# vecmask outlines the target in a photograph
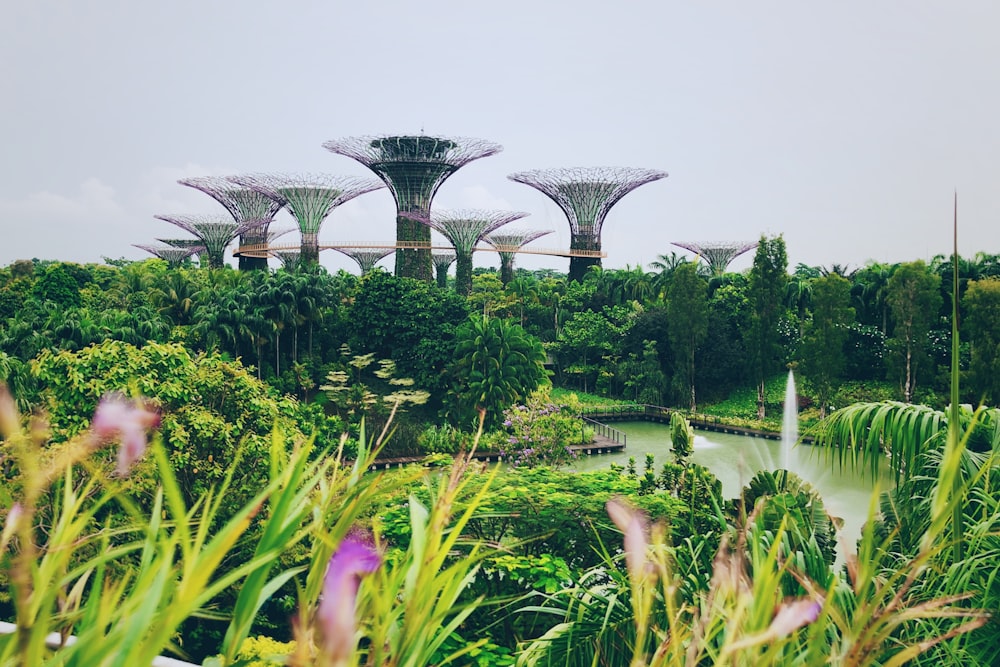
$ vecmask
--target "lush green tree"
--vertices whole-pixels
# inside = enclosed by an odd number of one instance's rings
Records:
[[[475,315],[457,330],[453,361],[446,370],[452,384],[446,399],[447,410],[457,426],[466,426],[475,421],[477,411],[485,410],[485,426],[489,429],[497,427],[502,420],[503,410],[524,398],[548,380],[544,367],[545,353],[539,341],[528,334],[518,325],[502,319]]]
[[[583,391],[593,390],[606,357],[621,357],[620,341],[635,322],[636,317],[641,310],[630,309],[623,306],[606,307],[599,312],[585,310],[574,313],[566,322],[562,328],[553,349],[558,358],[561,372],[565,375],[580,378]]]
[[[788,279],[787,272],[787,257],[784,241],[781,236],[770,238],[761,236],[749,276],[750,324],[746,336],[748,359],[752,376],[757,385],[758,405],[758,418],[762,420],[765,416],[765,385],[768,378],[780,369],[781,354],[779,324],[785,314],[784,301]]]
[[[673,378],[675,386],[687,400],[688,407],[692,412],[696,410],[695,378],[696,374],[696,356],[708,333],[708,317],[707,282],[697,274],[697,266],[693,263],[687,262],[676,267],[667,292],[667,311],[669,322],[669,335],[671,348],[677,362]]]
[[[376,357],[395,360],[400,374],[414,379],[417,385],[440,396],[450,379],[443,375],[444,368],[453,358],[456,329],[469,318],[469,313],[465,298],[450,291],[438,290],[435,285],[419,280],[395,277],[381,270],[374,270],[365,275],[361,280],[347,319],[350,347],[357,353],[375,352]]]
[[[50,301],[64,308],[81,306],[80,286],[67,267],[59,262],[45,267],[33,284],[33,293],[36,298],[43,301]]]
[[[940,276],[932,273],[926,263],[918,261],[898,265],[888,282],[887,300],[894,322],[893,333],[889,343],[894,365],[898,370],[902,394],[904,402],[911,402],[920,372],[928,370],[930,359],[927,353],[929,332],[938,319],[942,301],[940,290]]]
[[[972,391],[977,399],[995,407],[1000,401],[1000,330],[997,325],[1000,321],[1000,279],[992,278],[969,282],[962,304],[965,315],[964,322],[967,337],[971,345],[971,359],[969,371]]]
[[[854,310],[850,305],[850,282],[834,272],[816,279],[812,282],[812,318],[806,322],[800,349],[800,367],[816,391],[821,418],[825,417],[828,404],[833,391],[844,370],[846,359],[844,351],[850,326],[854,321]]]

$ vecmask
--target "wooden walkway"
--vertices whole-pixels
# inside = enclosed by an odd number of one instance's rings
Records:
[[[534,248],[528,248],[521,246],[502,246],[498,247],[486,246],[477,246],[473,251],[490,252],[504,252],[569,257],[606,258],[607,252],[597,250]],[[326,245],[318,245],[319,250],[336,249],[363,249],[380,250],[415,249],[455,251],[452,245],[438,246],[428,243],[418,242],[408,243],[404,242],[395,244],[371,244],[357,243]],[[297,244],[282,244],[278,245],[256,244],[250,244],[236,248],[233,252],[234,257],[244,256],[262,258],[271,256],[278,252],[299,250],[301,246]]]

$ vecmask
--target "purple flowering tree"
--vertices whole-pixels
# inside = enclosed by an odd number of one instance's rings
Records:
[[[557,467],[576,458],[576,451],[573,446],[581,443],[583,439],[584,423],[568,412],[568,408],[548,402],[548,397],[535,394],[524,404],[517,405],[504,411],[504,438],[498,444],[503,456],[511,465],[533,467],[540,465]]]

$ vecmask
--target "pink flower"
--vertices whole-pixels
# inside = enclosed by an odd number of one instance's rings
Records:
[[[325,575],[322,592],[317,611],[316,618],[323,648],[332,664],[346,664],[356,647],[356,628],[355,611],[357,594],[362,576],[373,573],[382,563],[381,555],[360,535],[347,535],[331,558]]]
[[[783,603],[778,609],[767,631],[767,635],[774,638],[787,636],[799,628],[811,623],[817,619],[822,608],[822,603],[810,598],[801,598],[790,602]]]
[[[620,498],[615,497],[607,501],[606,506],[607,511],[614,524],[624,533],[624,547],[627,569],[630,577],[634,583],[638,583],[640,579],[650,568],[647,560],[648,538],[648,521],[644,513],[628,504]]]
[[[119,475],[125,475],[133,463],[143,455],[147,446],[146,432],[150,429],[158,427],[160,423],[160,413],[148,409],[144,403],[138,400],[130,399],[119,393],[109,393],[102,398],[95,411],[91,426],[94,436],[101,441],[116,439],[120,441],[117,471]]]

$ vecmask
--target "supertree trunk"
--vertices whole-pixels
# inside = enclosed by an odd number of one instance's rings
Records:
[[[468,296],[472,290],[472,280],[473,262],[471,253],[458,253],[456,260],[456,292],[463,296]]]
[[[399,277],[408,277],[429,282],[433,281],[431,253],[431,231],[429,227],[409,217],[397,215],[397,239],[405,239],[409,242],[426,243],[427,248],[401,248],[396,250],[395,265],[395,275]]]
[[[579,282],[583,280],[587,272],[591,266],[601,266],[601,259],[596,253],[594,257],[586,256],[574,256],[570,258],[568,280]],[[584,236],[579,236],[572,239],[570,247],[571,251],[576,250],[600,252],[600,240],[595,238]]]
[[[316,266],[319,262],[319,252],[318,233],[312,233],[306,232],[301,234],[301,240],[299,262],[300,266]]]
[[[502,283],[505,287],[514,279],[514,253],[503,253],[501,255],[500,276]]]

